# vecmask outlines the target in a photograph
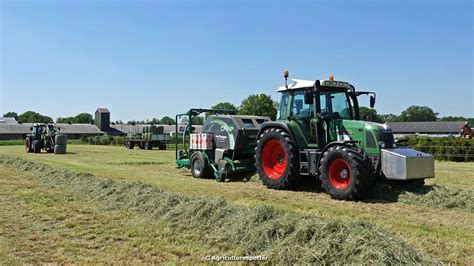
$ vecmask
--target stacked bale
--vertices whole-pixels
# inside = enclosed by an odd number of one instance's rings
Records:
[[[67,136],[65,135],[60,134],[55,136],[55,140],[54,153],[57,154],[66,154],[67,146]]]

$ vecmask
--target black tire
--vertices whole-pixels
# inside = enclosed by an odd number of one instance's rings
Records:
[[[128,149],[133,149],[133,145],[130,141],[126,141],[125,143],[125,147]]]
[[[167,149],[167,145],[163,143],[162,143],[158,145],[159,150],[166,150]]]
[[[356,200],[366,197],[374,181],[375,177],[373,173],[372,167],[368,158],[366,158],[356,150],[345,146],[332,146],[323,155],[320,161],[319,173],[320,173],[319,177],[322,183],[323,188],[332,198],[342,200]]]
[[[153,146],[153,143],[147,141],[146,143],[145,141],[144,148],[147,150],[152,150]]]
[[[27,137],[25,140],[25,152],[29,153],[33,152],[32,142],[31,138]]]
[[[212,169],[208,164],[207,160],[206,159],[202,153],[198,151],[193,153],[190,160],[191,164],[191,171],[194,178],[210,178],[212,175]]]
[[[145,149],[144,143],[142,142],[138,145],[140,149]]]
[[[33,152],[36,153],[40,153],[41,151],[41,142],[37,140],[34,140],[32,143],[33,148]]]
[[[288,133],[278,128],[271,128],[264,131],[259,137],[256,148],[255,161],[257,172],[264,185],[273,189],[286,189],[293,188],[299,185],[301,181],[301,178],[299,174],[299,158],[296,146]],[[274,145],[278,149],[273,149]]]
[[[53,153],[54,151],[54,144],[51,143],[51,141],[47,141],[46,144],[46,145],[45,149],[47,153]]]
[[[231,166],[230,164],[226,164],[224,169],[221,171],[220,172],[216,178],[216,181],[219,182],[224,182],[228,177],[229,179],[232,172]]]
[[[409,180],[405,181],[405,185],[406,184],[411,187],[418,188],[424,187],[425,183],[425,179],[416,179],[412,180]]]

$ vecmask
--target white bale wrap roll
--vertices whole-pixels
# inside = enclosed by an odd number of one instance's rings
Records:
[[[67,146],[68,145],[55,145],[54,149],[54,153],[57,154],[66,154]]]
[[[66,145],[67,143],[67,136],[62,134],[58,135],[56,135],[55,138],[55,144],[58,145]]]

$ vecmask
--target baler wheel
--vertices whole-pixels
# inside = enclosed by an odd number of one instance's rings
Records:
[[[344,146],[332,146],[323,155],[320,162],[319,173],[319,177],[326,192],[333,198],[343,200],[353,200],[362,198],[366,196],[375,179],[369,159],[364,159],[364,156],[354,149]]]
[[[257,171],[264,185],[269,188],[278,189],[287,189],[297,186],[301,180],[299,173],[298,151],[289,134],[278,128],[271,128],[264,131],[260,136],[257,143],[255,159]]]
[[[199,151],[193,153],[190,160],[191,164],[191,171],[194,178],[208,178],[213,175],[212,174],[212,170],[203,154]]]

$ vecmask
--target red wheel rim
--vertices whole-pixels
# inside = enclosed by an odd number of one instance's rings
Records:
[[[29,143],[29,139],[26,139],[25,142],[25,151],[28,152],[29,150],[29,145],[30,147]]]
[[[336,188],[340,190],[347,188],[351,180],[352,176],[352,175],[349,164],[344,160],[342,159],[335,159],[335,160],[331,162],[329,169],[329,179],[332,185]]]
[[[262,157],[261,161],[264,171],[269,178],[274,179],[279,179],[283,174],[286,168],[287,164],[287,160],[284,147],[279,140],[271,139],[265,143],[262,153]]]

